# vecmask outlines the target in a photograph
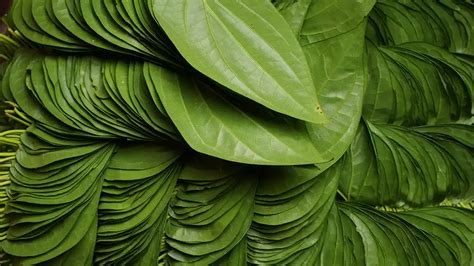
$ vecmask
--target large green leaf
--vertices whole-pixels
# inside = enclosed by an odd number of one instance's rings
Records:
[[[314,144],[315,151],[307,141],[308,137],[295,131],[289,134],[291,126],[283,122],[289,120],[282,118],[282,123],[267,123],[275,119],[269,116],[264,116],[264,111],[254,112],[230,98],[221,104],[217,105],[217,92],[205,88],[204,82],[195,81],[189,85],[180,85],[180,89],[175,89],[177,83],[184,83],[184,76],[180,78],[183,82],[169,81],[168,85],[162,84],[157,88],[169,113],[187,142],[196,150],[222,158],[246,163],[289,164],[320,163],[322,169],[329,167],[341,156],[350,144],[360,119],[365,76],[364,69],[363,43],[364,29],[363,17],[358,17],[362,22],[353,30],[334,38],[304,45],[303,49],[309,62],[312,75],[320,97],[325,100],[322,105],[330,119],[328,123],[323,125],[307,123],[306,127]],[[272,154],[268,155],[263,153],[269,145],[273,145]],[[342,44],[352,42],[360,45],[354,45],[349,49]],[[291,137],[298,138],[300,143],[285,141]],[[248,113],[246,119],[236,119],[244,113]],[[260,136],[256,143],[252,138],[254,134]],[[229,111],[231,106],[235,110],[233,116]],[[297,153],[288,153],[289,149],[301,152]],[[192,101],[197,98],[203,99],[199,102]],[[224,147],[219,143],[228,143]],[[282,140],[284,145],[277,145]],[[205,91],[212,92],[213,97]],[[286,131],[289,136],[282,135]],[[195,112],[196,108],[203,111]],[[157,73],[152,77],[159,77]],[[213,117],[211,125],[209,119]],[[248,119],[255,120],[248,123]],[[280,154],[286,156],[280,158]],[[284,131],[283,127],[289,128]]]
[[[123,265],[234,265],[261,264],[294,265],[474,265],[474,211],[438,205],[472,206],[474,194],[473,78],[472,37],[473,13],[469,1],[447,0],[379,0],[373,10],[374,0],[347,1],[339,0],[177,0],[103,0],[17,0],[8,17],[13,28],[10,36],[28,48],[12,53],[16,45],[2,45],[7,39],[0,36],[0,53],[9,63],[0,66],[1,96],[13,108],[0,117],[0,129],[9,118],[31,125],[26,133],[13,139],[7,132],[0,132],[0,205],[0,239],[0,264],[9,264],[4,253],[11,255],[13,265]],[[204,155],[182,146],[180,133],[189,146]],[[15,157],[10,144],[21,145]]]
[[[277,164],[284,165],[305,164],[323,162],[318,150],[305,129],[305,125],[302,121],[298,121],[252,104],[248,100],[236,98],[216,91],[217,85],[212,86],[194,77],[170,71],[154,65],[150,65],[150,75],[154,81],[156,89],[165,108],[181,134],[188,144],[194,149],[200,152],[228,160],[244,163],[273,165]]]
[[[363,20],[355,29],[335,37],[315,43],[308,44],[303,47],[309,62],[315,85],[318,89],[318,96],[329,120],[325,125],[307,123],[307,128],[312,140],[318,148],[323,158],[330,163],[321,165],[322,168],[328,167],[341,157],[354,138],[362,112],[362,105],[366,80],[366,76],[363,38],[366,24]],[[346,43],[355,43],[347,48]]]
[[[158,21],[180,52],[191,65],[202,73],[218,82],[229,89],[278,112],[300,119],[317,123],[325,122],[323,112],[318,102],[311,75],[303,53],[289,26],[268,1],[232,0],[211,1],[205,0],[181,0],[175,1],[159,0],[153,2],[154,13]]]
[[[320,102],[328,120],[326,124],[321,125],[308,123],[307,127],[311,137],[326,162],[318,165],[322,171],[337,161],[343,154],[352,141],[356,131],[361,115],[366,77],[364,47],[365,23],[364,19],[374,2],[370,1],[349,2],[339,1],[276,1],[275,4],[281,13],[297,34],[308,62]],[[337,21],[338,24],[324,22],[326,17],[331,17],[331,21]],[[337,11],[346,9],[354,11],[349,13]],[[347,47],[347,43],[354,44]]]

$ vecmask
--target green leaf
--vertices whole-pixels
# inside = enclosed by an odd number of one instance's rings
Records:
[[[389,0],[379,0],[370,15],[370,19],[369,28],[371,33],[369,37],[373,42],[382,45],[398,45],[403,43],[422,42],[444,48],[451,52],[464,54],[473,56],[474,52],[474,48],[472,38],[473,34],[472,25],[474,18],[472,11],[472,4],[466,2],[453,0],[446,0],[434,2],[423,0],[406,1],[400,0],[395,1]]]
[[[176,130],[162,108],[158,100],[152,99],[153,84],[149,84],[149,78],[142,62],[129,62],[118,60],[103,60],[96,57],[56,56],[36,56],[33,60],[25,61],[34,55],[26,51],[19,50],[10,67],[7,78],[9,82],[4,84],[5,93],[10,94],[18,103],[28,105],[23,109],[35,122],[51,131],[63,134],[70,134],[108,139],[124,138],[149,141],[159,139],[173,139],[177,141],[182,140],[176,134]]]
[[[89,230],[80,242],[72,248],[66,252],[55,258],[44,263],[50,265],[66,266],[71,265],[92,265],[95,245],[96,245],[97,221],[94,221],[90,226]]]
[[[61,139],[52,137],[50,141],[42,140],[33,132],[22,136],[22,143],[26,143],[18,152],[17,159],[11,170],[11,184],[10,188],[12,197],[9,201],[6,211],[10,224],[6,241],[1,242],[3,250],[12,256],[20,264],[37,264],[51,260],[61,263],[86,263],[91,260],[93,250],[89,247],[95,244],[95,234],[97,226],[97,211],[103,178],[102,173],[116,145],[110,143],[88,144],[77,144],[73,146],[58,145]],[[81,247],[87,246],[86,250],[77,250]],[[48,132],[43,132],[40,136],[46,136]]]
[[[153,2],[153,10],[158,21],[185,59],[197,70],[229,89],[253,100],[275,111],[300,119],[316,123],[322,123],[326,121],[318,102],[311,75],[303,53],[289,26],[268,1],[251,1],[247,0],[233,1],[229,0],[215,1],[202,0],[196,1],[182,0],[176,1],[161,0]]]
[[[187,143],[194,149],[202,153],[233,161],[252,164],[283,165],[304,164],[322,162],[321,156],[306,132],[304,123],[286,117],[257,106],[246,101],[216,92],[215,88],[197,78],[173,72],[150,64],[150,72],[158,93],[163,104],[170,117]]]
[[[320,169],[314,166],[272,167],[263,172],[255,199],[255,211],[252,226],[248,234],[249,262],[259,264],[292,264],[290,258],[295,254],[316,244],[319,240],[334,200],[341,168],[341,161],[319,175]],[[268,184],[272,184],[272,190],[268,189]],[[287,182],[291,182],[290,186]],[[294,183],[302,183],[298,185]]]
[[[281,1],[275,3],[284,17],[297,34],[307,59],[322,108],[325,112],[328,122],[322,125],[308,123],[307,128],[314,143],[326,162],[318,164],[321,170],[326,169],[337,161],[347,149],[354,137],[362,113],[362,103],[366,78],[364,47],[364,37],[366,24],[364,19],[374,2],[370,1],[362,1],[349,4],[341,1]],[[334,20],[342,23],[337,25],[322,22],[325,16],[331,16]],[[344,5],[353,5],[347,10],[357,10],[348,14],[344,12],[335,12],[339,9],[344,9]],[[346,43],[354,44],[348,47]]]
[[[474,184],[472,178],[473,168],[471,162],[474,154],[470,145],[464,143],[464,139],[473,139],[472,126],[462,125],[443,125],[443,132],[439,132],[439,127],[423,127],[411,129],[407,128],[387,125],[377,125],[366,122],[366,126],[362,125],[353,144],[346,155],[351,162],[347,167],[347,175],[341,178],[340,187],[348,199],[375,205],[410,206],[430,205],[439,203],[446,199],[456,202],[460,200],[470,202],[473,198]]]
[[[300,41],[303,45],[317,42],[328,39],[352,30],[358,26],[364,19],[372,8],[376,1],[374,0],[348,1],[340,0],[313,0],[307,10],[305,16],[305,20],[300,32]]]
[[[200,155],[189,157],[179,178],[176,197],[171,206],[169,215],[171,216],[166,228],[167,243],[171,248],[168,254],[173,264],[183,264],[188,263],[208,265],[225,256],[230,260],[239,260],[241,252],[234,250],[239,248],[240,243],[245,243],[244,237],[250,225],[253,211],[254,195],[258,179],[258,173],[254,168],[242,166],[237,169],[233,166],[221,168],[229,163]]]
[[[247,260],[247,242],[245,238],[244,238],[227,254],[211,265],[230,265],[243,266],[248,265]]]
[[[313,2],[312,0],[300,0],[302,1],[294,0],[275,0],[277,1],[272,1],[273,3],[280,13],[285,19],[295,34],[299,38],[301,30],[305,21],[308,9]]]
[[[376,47],[368,42],[369,66],[369,77],[366,94],[364,101],[364,117],[374,122],[383,123],[403,124],[408,126],[415,125],[456,122],[461,123],[471,123],[473,111],[472,102],[473,97],[472,90],[473,77],[469,67],[456,57],[445,50],[428,44],[416,43],[390,47]]]
[[[94,262],[98,264],[106,263],[113,261],[120,264],[135,265],[156,265],[159,255],[163,253],[161,241],[164,235],[164,228],[166,221],[168,204],[172,196],[176,183],[177,177],[181,169],[181,163],[177,160],[181,150],[166,145],[131,143],[122,143],[112,157],[108,166],[104,173],[104,183],[98,208],[99,216]],[[131,162],[129,158],[136,158]]]
[[[306,55],[315,81],[315,85],[318,89],[318,97],[329,121],[323,125],[307,123],[308,131],[320,154],[328,163],[319,165],[324,169],[336,162],[345,152],[354,138],[362,112],[362,105],[366,80],[365,62],[363,38],[366,24],[364,20],[357,27],[350,31],[332,38],[303,46]],[[345,43],[355,43],[348,48]]]
[[[309,180],[311,185],[292,196],[288,197],[291,193],[285,191],[286,184],[282,183],[270,194],[257,189],[254,224],[248,234],[249,258],[251,263],[262,264],[306,265],[364,265],[372,263],[380,265],[395,264],[410,264],[431,265],[441,261],[445,264],[471,265],[473,258],[474,250],[472,241],[474,234],[472,222],[474,215],[472,211],[448,207],[433,207],[395,213],[383,212],[366,205],[353,202],[340,202],[334,201],[338,180],[346,175],[351,161],[344,157],[320,175]],[[308,180],[305,176],[310,176],[311,168],[295,168],[279,167],[263,173],[262,178],[273,179],[275,184],[285,176]],[[302,197],[308,199],[298,201]]]
[[[16,0],[7,16],[10,37],[0,37],[0,60],[1,100],[0,129],[17,128],[18,122],[30,125],[27,130],[0,131],[0,264],[10,265],[157,265],[400,265],[474,265],[474,183],[473,31],[472,0],[377,0],[344,1],[340,0],[122,0]]]
[[[83,1],[39,0],[35,1],[29,0],[23,0],[14,3],[9,14],[12,23],[12,27],[19,31],[26,39],[40,45],[68,52],[95,52],[99,49],[109,52],[138,56],[165,65],[181,67],[184,61],[159,26],[157,26],[149,10],[145,8],[145,4],[135,1],[127,1],[121,5],[112,0],[102,1]]]
[[[327,232],[331,237],[337,232],[342,235],[336,246],[343,248],[340,254],[348,255],[352,264],[374,263],[382,265],[403,263],[410,264],[424,264],[429,265],[439,263],[448,264],[469,265],[473,259],[473,250],[472,239],[474,235],[472,229],[473,215],[472,211],[453,208],[439,207],[422,209],[398,213],[386,213],[375,210],[367,206],[356,204],[339,204],[339,214],[342,224],[335,233],[333,230]],[[323,251],[330,252],[334,250],[333,246],[323,245]],[[318,263],[335,263],[332,261],[325,261],[326,257],[321,256]]]

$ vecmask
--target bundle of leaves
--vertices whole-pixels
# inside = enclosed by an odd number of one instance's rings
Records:
[[[474,7],[469,1],[451,0],[272,0],[15,0],[6,18],[11,31],[0,38],[1,54],[5,61],[1,68],[1,92],[5,113],[0,142],[5,146],[0,154],[2,263],[24,265],[156,265],[160,264],[225,265],[269,264],[322,265],[474,265],[474,132],[473,127]]]

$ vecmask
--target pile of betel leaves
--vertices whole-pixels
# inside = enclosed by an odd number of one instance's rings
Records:
[[[4,19],[10,31],[0,37],[1,77],[0,154],[0,265],[90,265],[245,265],[249,264],[294,265],[474,265],[474,128],[473,124],[474,38],[474,4],[467,0],[87,0],[15,0]]]

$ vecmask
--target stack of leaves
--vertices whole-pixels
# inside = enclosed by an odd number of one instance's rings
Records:
[[[235,164],[201,156],[193,156],[186,159],[184,168],[178,178],[180,183],[176,190],[175,199],[170,203],[169,220],[166,226],[166,240],[172,250],[169,252],[170,262],[184,262],[193,264],[206,265],[214,262],[218,265],[234,264],[234,257],[241,258],[240,262],[245,263],[245,257],[242,252],[246,247],[244,238],[252,222],[253,200],[258,179],[258,172],[251,167]]]
[[[97,237],[95,247],[95,262],[99,264],[106,264],[112,261],[117,264],[129,265],[133,264],[142,265],[153,265],[160,252],[162,235],[167,215],[166,209],[176,184],[176,179],[182,165],[177,160],[181,154],[181,150],[171,147],[150,143],[142,144],[121,144],[114,155],[110,160],[109,164],[103,175],[104,180],[98,208],[99,218],[97,230]],[[93,238],[87,245],[94,246]]]
[[[16,116],[20,113],[15,106],[11,111],[11,104],[5,103],[0,106],[0,110],[4,113],[0,115],[0,127],[1,131],[0,136],[0,211],[0,241],[4,241],[7,237],[7,233],[9,226],[9,222],[5,210],[6,206],[9,201],[9,197],[7,190],[11,183],[10,178],[10,168],[12,167],[12,163],[15,159],[15,153],[20,144],[20,136],[25,132],[24,127],[28,125],[28,123],[23,124],[16,122],[22,120]],[[7,264],[9,260],[1,248],[0,251],[0,264]]]
[[[474,265],[474,104],[474,7],[470,1],[448,0],[359,0],[172,0],[16,0],[5,18],[10,27],[8,35],[0,35],[0,58],[1,98],[8,106],[0,139],[2,151],[0,166],[0,263],[56,265],[230,265],[264,264],[319,265],[439,265]],[[14,121],[28,126],[27,130],[17,130]]]

